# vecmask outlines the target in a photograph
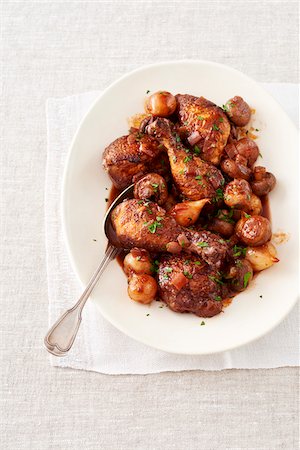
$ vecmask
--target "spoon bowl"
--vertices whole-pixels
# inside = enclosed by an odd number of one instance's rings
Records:
[[[117,248],[119,246],[117,237],[116,236],[114,229],[111,222],[111,216],[112,212],[118,204],[120,204],[124,199],[128,198],[132,198],[133,191],[134,187],[134,184],[131,184],[131,185],[121,192],[121,194],[112,202],[107,211],[104,218],[103,223],[103,227],[104,233],[106,236],[108,240],[109,244],[113,245]]]

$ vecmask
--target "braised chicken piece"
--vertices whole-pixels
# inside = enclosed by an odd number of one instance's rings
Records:
[[[172,241],[176,241],[178,236],[182,233],[182,229],[173,218],[167,215],[165,210],[153,202],[134,199],[130,199],[122,202],[115,208],[112,214],[112,224],[117,237],[119,246],[128,249],[135,247],[143,248],[149,251],[161,252],[166,251],[166,245]]]
[[[178,94],[176,98],[178,106],[178,115],[180,122],[180,124],[185,126],[189,134],[195,136],[193,142],[195,142],[195,138],[198,134],[199,139],[197,144],[201,151],[201,158],[213,164],[218,165],[220,162],[222,154],[230,133],[230,123],[225,113],[217,105],[202,97],[197,97],[190,95],[184,95]]]
[[[110,177],[114,185],[119,189],[123,189],[130,185],[135,175],[149,172],[155,169],[155,172],[165,174],[168,169],[168,164],[165,159],[160,158],[162,149],[157,141],[151,137],[138,132],[135,132],[127,136],[122,136],[111,143],[105,150],[103,156],[103,166]]]
[[[197,254],[210,265],[218,269],[221,267],[227,255],[228,249],[226,242],[217,235],[205,230],[201,231],[190,230],[177,224],[175,220],[172,216],[167,215],[166,211],[153,202],[133,199],[123,201],[114,210],[112,214],[112,223],[117,240],[116,245],[128,249],[135,247],[144,249],[155,252],[166,252],[177,253],[177,249],[188,253],[193,252]]]
[[[158,270],[158,275],[159,297],[168,305],[171,310],[178,312],[191,312],[201,317],[211,317],[221,312],[222,308],[221,286],[219,280],[219,274],[206,264],[198,257],[191,255],[188,258],[184,256],[173,256],[165,255],[161,258]]]
[[[171,122],[167,119],[158,118],[146,127],[146,132],[160,141],[167,150],[172,174],[176,186],[182,195],[189,200],[199,200],[205,198],[215,198],[217,189],[220,189],[224,183],[224,179],[222,174],[215,166],[204,161],[195,155],[180,142],[180,138],[174,133]]]

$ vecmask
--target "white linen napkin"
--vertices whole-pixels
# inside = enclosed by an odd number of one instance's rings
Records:
[[[169,371],[196,370],[219,370],[233,368],[253,369],[258,368],[272,368],[286,366],[295,366],[299,365],[298,328],[298,307],[272,332],[255,342],[235,350],[208,356],[192,356],[171,354],[148,347],[133,340],[120,332],[104,319],[93,302],[88,301],[84,310],[82,324],[72,349],[66,357],[58,358],[50,355],[52,365],[94,371],[109,374],[142,374]],[[48,99],[46,107],[47,117],[48,153],[46,175],[45,206],[47,264],[49,305],[49,325],[53,323],[65,309],[69,308],[81,294],[81,288],[71,268],[62,236],[62,228],[60,210],[61,188],[62,176],[68,148],[79,122],[100,92],[89,92],[83,94],[57,99]],[[298,99],[298,85],[277,83],[264,84],[264,86],[279,102],[297,125]]]

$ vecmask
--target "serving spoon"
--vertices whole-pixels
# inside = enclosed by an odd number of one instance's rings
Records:
[[[82,312],[87,300],[100,279],[100,277],[110,262],[120,253],[121,249],[116,247],[117,241],[111,221],[111,214],[114,208],[126,198],[128,198],[132,196],[134,184],[132,184],[121,193],[112,203],[106,213],[103,223],[104,232],[108,240],[108,244],[104,255],[99,265],[78,301],[72,308],[67,310],[54,324],[47,333],[44,339],[44,345],[49,352],[56,356],[65,356],[71,348],[75,340],[82,318]]]

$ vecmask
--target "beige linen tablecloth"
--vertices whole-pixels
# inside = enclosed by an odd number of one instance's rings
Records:
[[[2,217],[1,226],[1,394],[1,448],[12,450],[78,450],[99,449],[103,450],[210,449],[293,450],[298,448],[298,370],[294,368],[242,371],[169,373],[139,376],[110,376],[81,371],[51,368],[42,345],[42,339],[48,325],[44,237],[44,187],[46,146],[45,100],[50,97],[60,97],[90,90],[101,90],[120,75],[143,64],[177,58],[205,58],[229,64],[261,81],[297,82],[298,40],[297,3],[292,1],[212,1],[160,2],[44,1],[1,2],[2,30],[1,46],[4,107],[1,118],[1,181],[3,192],[0,201]]]

